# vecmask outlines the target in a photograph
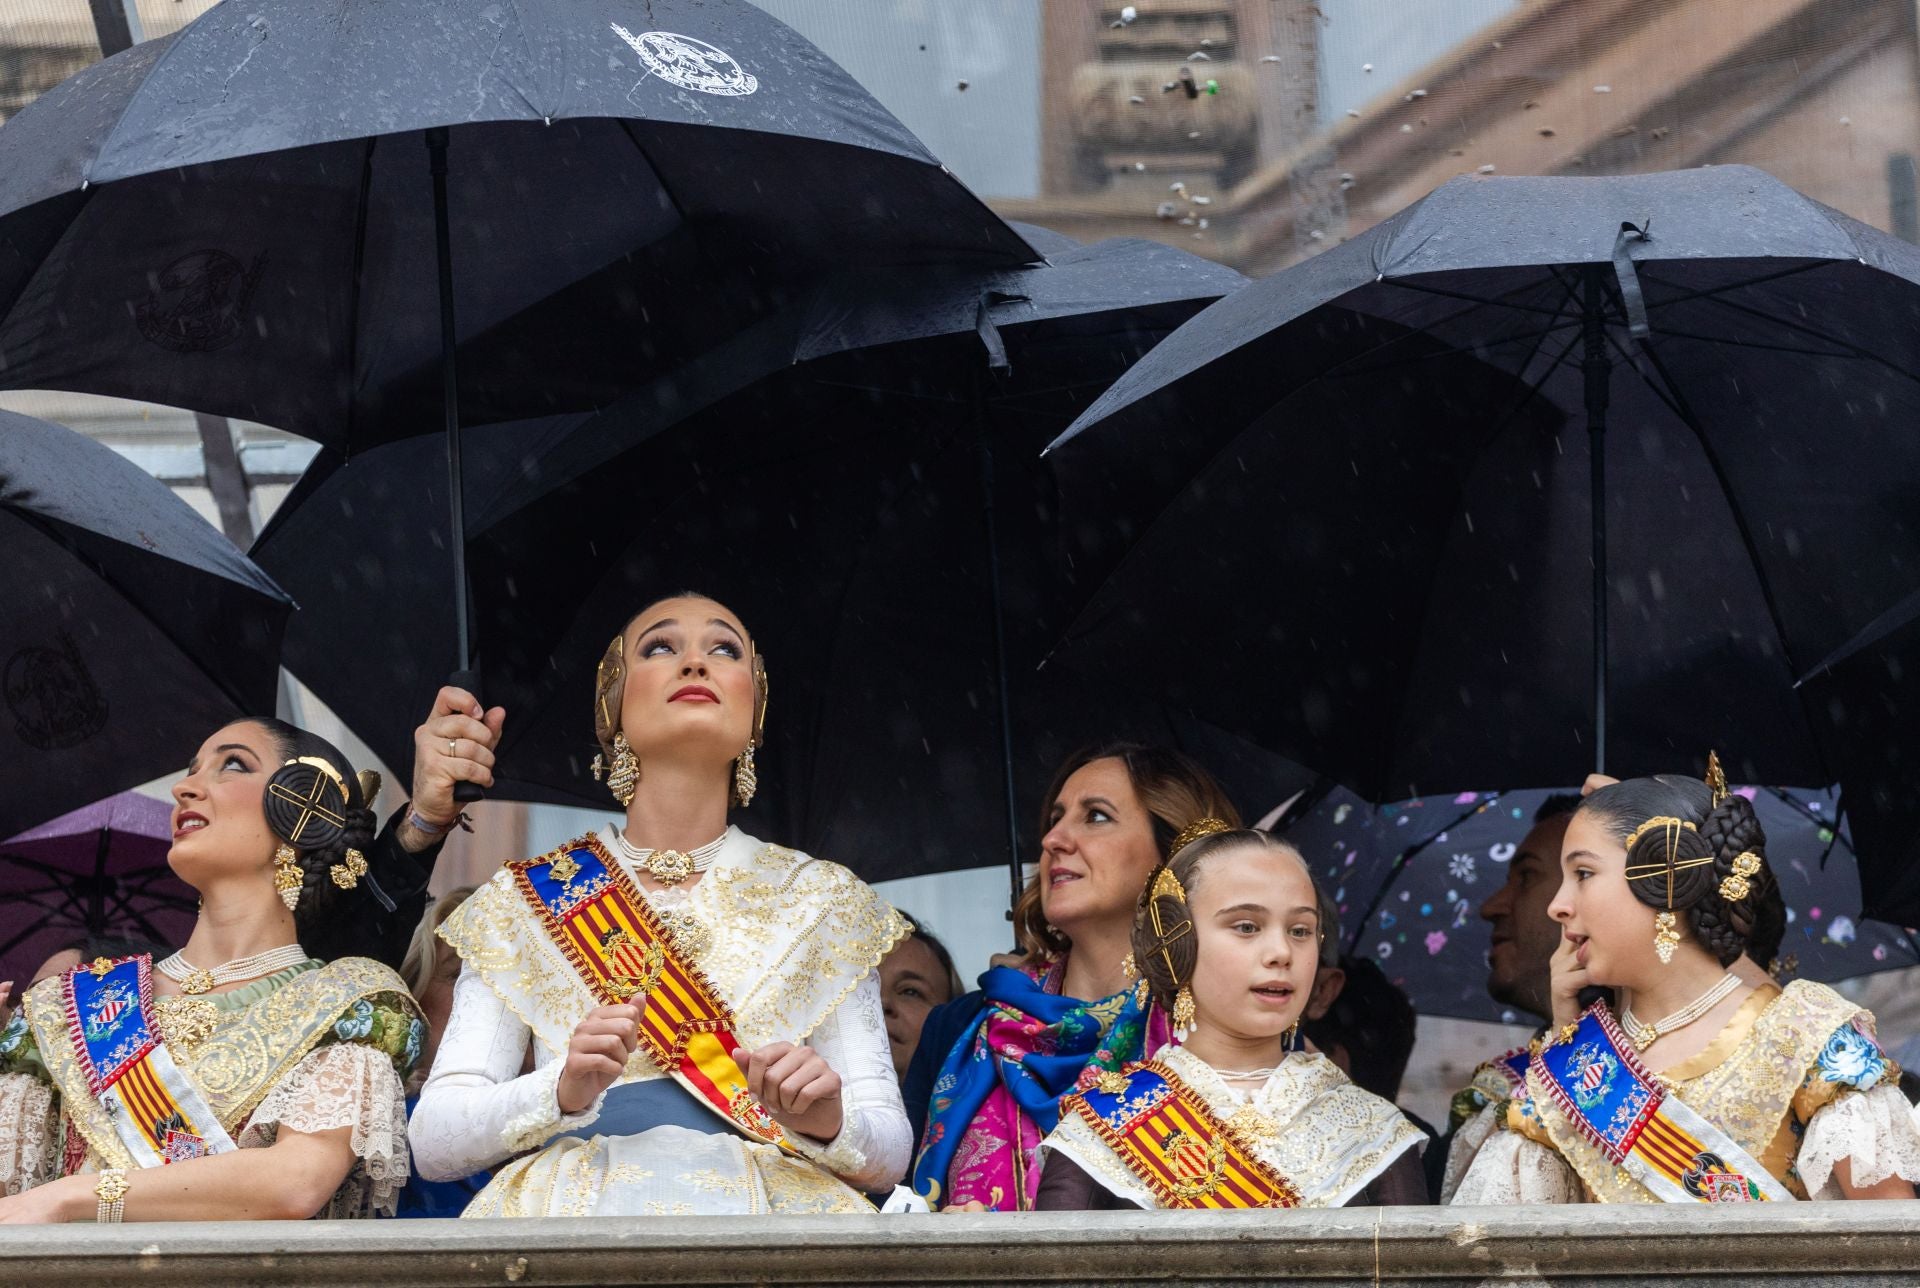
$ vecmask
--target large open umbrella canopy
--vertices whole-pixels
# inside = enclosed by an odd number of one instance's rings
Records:
[[[1121,370],[1188,315],[1244,281],[1235,273],[1163,245],[1123,242],[1052,249],[1047,265],[993,272],[924,269],[852,272],[824,281],[762,327],[598,416],[469,430],[469,513],[476,619],[492,697],[508,707],[495,790],[536,799],[606,804],[586,770],[594,751],[589,703],[594,665],[610,636],[650,597],[692,586],[740,611],[769,660],[772,697],[757,813],[770,833],[887,877],[1007,861],[1033,853],[1034,837],[1009,837],[1008,777],[1014,830],[1030,826],[1051,764],[1071,743],[1120,731],[1198,746],[1210,736],[1196,721],[1034,668],[1091,579],[1114,555],[1101,541],[1058,531],[1040,447]],[[283,506],[255,553],[290,581],[309,608],[293,639],[288,664],[384,755],[403,756],[432,685],[419,663],[449,627],[426,594],[448,558],[408,515],[439,502],[417,482],[416,444],[400,443],[344,461],[325,456]],[[1267,808],[1292,791],[1295,766],[1245,747],[1258,763],[1244,793]],[[347,622],[358,646],[338,647]]]
[[[0,347],[6,384],[123,395],[266,422],[346,450],[442,427],[446,434],[455,647],[444,656],[473,688],[462,552],[459,425],[599,404],[672,368],[762,315],[788,282],[829,267],[933,262],[1011,265],[1037,257],[874,100],[808,41],[744,0],[527,0],[504,6],[458,0],[263,0],[216,7],[181,31],[107,59],[44,95],[0,132]],[[459,338],[486,332],[490,347],[457,363]]]
[[[104,796],[184,766],[203,738],[229,719],[274,711],[281,635],[293,604],[269,578],[169,488],[105,445],[56,424],[0,411],[0,646],[0,760],[6,781],[0,793],[0,835],[11,835]]]
[[[1809,200],[1756,169],[1723,168],[1599,179],[1467,178],[1452,182],[1364,235],[1213,305],[1132,368],[1052,449],[1068,514],[1128,513],[1147,530],[1055,655],[1193,710],[1338,778],[1370,800],[1578,779],[1601,763],[1615,775],[1700,768],[1710,746],[1746,781],[1831,783],[1829,756],[1793,680],[1912,588],[1920,570],[1920,434],[1920,250]],[[1166,623],[1211,646],[1164,665]]]

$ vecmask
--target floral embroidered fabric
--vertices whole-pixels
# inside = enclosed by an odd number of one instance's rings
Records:
[[[1247,1094],[1224,1081],[1213,1068],[1183,1048],[1169,1044],[1155,1056],[1225,1122],[1250,1109],[1270,1126],[1271,1134],[1256,1143],[1255,1152],[1301,1192],[1301,1207],[1343,1206],[1408,1150],[1422,1148],[1427,1137],[1390,1103],[1354,1085],[1330,1060],[1316,1053],[1290,1053],[1267,1081]],[[1148,1188],[1080,1115],[1064,1115],[1044,1145],[1071,1158],[1108,1190],[1146,1209],[1160,1206]]]
[[[845,868],[761,842],[734,829],[674,917],[691,920],[698,964],[734,1011],[736,1035],[751,1049],[779,1040],[809,1043],[842,1077],[843,1128],[826,1144],[794,1137],[800,1160],[744,1139],[715,1116],[711,1133],[666,1124],[623,1137],[591,1134],[601,1106],[563,1117],[554,1094],[572,1029],[598,1002],[529,912],[505,872],[452,914],[439,933],[464,959],[448,1027],[410,1124],[417,1167],[427,1179],[452,1179],[492,1167],[516,1154],[468,1209],[468,1215],[796,1211],[871,1211],[856,1190],[885,1189],[904,1172],[910,1140],[885,1033],[875,966],[906,929],[898,915]],[[614,1086],[666,1077],[641,1049]],[[535,1070],[520,1074],[531,1041]]]
[[[1831,1168],[1842,1157],[1856,1160],[1855,1182],[1864,1186],[1893,1175],[1920,1182],[1920,1130],[1910,1115],[1899,1113],[1898,1069],[1873,1039],[1873,1017],[1824,985],[1797,980],[1783,991],[1769,986],[1757,992],[1701,1055],[1666,1072],[1677,1096],[1745,1149],[1798,1198],[1840,1198]],[[1452,1201],[1490,1203],[1537,1201],[1524,1196],[1571,1182],[1597,1202],[1653,1202],[1654,1196],[1607,1160],[1561,1117],[1530,1072],[1531,1100],[1510,1103],[1502,1130],[1481,1147]],[[1530,1150],[1502,1139],[1519,1136],[1546,1148]],[[1567,1174],[1565,1183],[1548,1178],[1554,1170]]]

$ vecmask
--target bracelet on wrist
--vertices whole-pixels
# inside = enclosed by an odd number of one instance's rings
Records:
[[[456,814],[447,824],[434,824],[425,819],[414,809],[410,805],[407,815],[406,822],[418,831],[432,837],[438,837],[448,834],[457,827],[462,831],[471,832],[467,814],[463,811]]]
[[[102,1171],[94,1188],[98,1203],[96,1223],[121,1223],[124,1216],[124,1202],[129,1186],[124,1169],[109,1168]]]

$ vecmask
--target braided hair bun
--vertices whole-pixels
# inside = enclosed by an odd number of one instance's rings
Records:
[[[1732,794],[1715,807],[1708,787],[1697,779],[1663,775],[1624,781],[1595,791],[1579,810],[1605,820],[1623,841],[1631,840],[1626,858],[1629,890],[1645,906],[1679,913],[1692,936],[1725,967],[1745,952],[1764,911],[1779,903],[1778,885],[1765,862],[1765,833],[1748,799]],[[1725,896],[1740,885],[1732,881],[1744,853],[1759,859],[1758,869],[1745,876],[1746,889],[1737,900]],[[1653,822],[1662,818],[1678,820],[1678,826]]]
[[[317,791],[320,802],[328,806],[327,816],[308,817],[300,828],[303,811],[289,807],[285,798],[272,791],[262,803],[271,829],[295,848],[302,881],[294,918],[302,941],[322,939],[322,931],[345,893],[333,875],[334,866],[348,866],[347,850],[366,854],[379,830],[369,795],[347,758],[327,740],[276,718],[254,718],[272,738],[283,762],[277,777],[301,796]]]

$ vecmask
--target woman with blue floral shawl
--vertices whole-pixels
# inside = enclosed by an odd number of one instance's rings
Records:
[[[1133,914],[1143,886],[1181,830],[1210,815],[1237,824],[1238,815],[1207,771],[1179,752],[1125,743],[1082,750],[1061,766],[1046,797],[1041,859],[1014,912],[1025,962],[993,968],[980,977],[980,989],[934,1010],[927,1020],[902,1093],[921,1142],[912,1175],[912,1187],[936,1207],[1010,1211],[1032,1209],[1040,1179],[1039,1145],[1058,1122],[1058,1103],[1088,1068],[1112,1070],[1164,1045],[1171,1037],[1165,1014],[1137,1002],[1129,967]]]
[[[1873,1015],[1823,985],[1798,980],[1782,988],[1729,969],[1741,954],[1771,884],[1763,832],[1747,799],[1727,790],[1714,761],[1706,782],[1662,775],[1605,786],[1586,799],[1569,824],[1561,857],[1563,882],[1548,911],[1562,926],[1563,942],[1553,961],[1554,1024],[1530,1054],[1524,1080],[1495,1118],[1502,1126],[1478,1150],[1452,1201],[1463,1204],[1530,1202],[1742,1202],[1853,1198],[1913,1198],[1920,1175],[1920,1133],[1897,1086],[1900,1071],[1876,1043]],[[1589,985],[1618,990],[1619,1014],[1604,1000],[1580,1012],[1575,997]]]
[[[391,1214],[410,1170],[402,1082],[421,1054],[426,1027],[405,985],[390,968],[366,958],[313,959],[301,944],[335,914],[335,899],[366,875],[377,780],[357,778],[342,755],[323,740],[275,719],[234,721],[208,738],[176,785],[169,866],[202,896],[202,909],[182,951],[157,962],[144,953],[85,962],[33,985],[0,1039],[0,1222],[340,1218]]]

